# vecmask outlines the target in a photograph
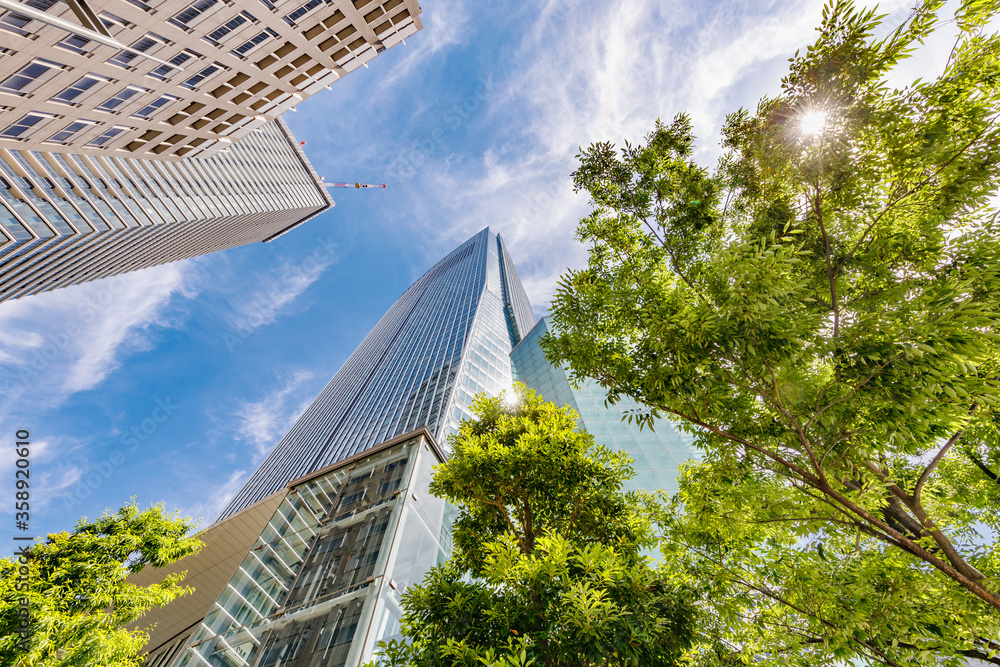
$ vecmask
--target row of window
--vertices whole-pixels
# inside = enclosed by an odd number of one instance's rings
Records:
[[[36,89],[57,73],[68,68],[63,64],[40,58],[37,58],[14,74],[0,81],[0,91],[21,96],[25,95]],[[110,78],[96,74],[91,72],[50,99],[54,101],[75,105],[83,94],[100,84],[111,82]],[[215,61],[181,83],[181,87],[193,90],[203,81],[217,72],[229,69],[224,65]],[[104,111],[110,111],[124,100],[136,94],[150,90],[139,86],[132,86],[118,94],[124,96],[117,104],[109,100],[98,109]],[[169,61],[178,67],[189,60],[201,56],[193,51],[185,50]],[[172,68],[162,64],[149,74],[155,78],[165,79]],[[114,57],[125,63],[138,56],[123,50]],[[109,108],[102,107],[110,104]],[[128,94],[127,90],[134,91]]]
[[[24,95],[42,82],[48,72],[64,68],[61,64],[38,58],[16,73],[0,82],[0,90],[13,94]],[[89,73],[52,97],[49,100],[66,104],[76,105],[103,85],[113,80],[95,73]],[[96,110],[108,113],[116,113],[123,104],[152,91],[142,86],[130,85],[95,107]],[[162,107],[181,98],[168,94],[163,94],[133,113],[132,117],[147,120]],[[32,125],[38,124],[45,114],[34,114],[26,117],[0,134],[5,137],[19,137]],[[218,63],[213,63],[181,83],[182,87],[194,90],[199,83],[225,67]],[[15,126],[22,127],[19,131]]]
[[[16,34],[23,36],[29,35],[29,31],[24,29],[33,19],[15,12],[9,11],[3,14],[0,18],[0,27]],[[46,11],[55,4],[57,0],[25,0],[25,5],[34,9],[42,11]]]
[[[43,112],[33,112],[26,115],[0,132],[0,137],[8,139],[18,139],[25,138],[57,117]],[[99,123],[95,120],[78,119],[60,130],[44,141],[63,144],[69,143],[74,139]],[[90,141],[86,145],[90,147],[101,147],[123,132],[136,129],[131,127],[116,125]]]
[[[113,158],[104,160],[32,152],[42,163],[42,169],[29,163],[19,151],[10,151],[6,162],[0,159],[0,199],[22,219],[5,214],[4,206],[0,205],[0,224],[19,242],[33,235],[25,231],[30,226],[42,240],[56,235],[89,234],[95,227],[97,231],[147,225],[217,216],[223,221],[228,216],[283,209],[294,206],[323,204],[304,186],[311,182],[307,174],[292,175],[290,181],[279,166],[264,155],[252,160],[262,168],[254,171],[239,168],[264,148],[284,139],[270,128],[254,134],[230,156],[199,161],[199,167]],[[30,178],[19,176],[10,159],[17,161]],[[75,183],[85,191],[89,188],[96,196],[71,192]],[[64,183],[67,193],[56,192],[57,183]],[[84,215],[69,206],[66,193]],[[91,205],[96,206],[108,222],[104,223]],[[21,192],[12,192],[12,182],[21,186]],[[286,151],[294,153],[290,144]],[[53,165],[45,165],[46,157]]]
[[[54,190],[56,185],[52,179],[46,176],[40,176],[40,183],[49,190]],[[27,193],[37,186],[29,177],[19,177]],[[81,184],[90,189],[94,189],[94,184],[78,174],[74,174]],[[9,191],[12,187],[11,183],[5,178],[0,175],[0,188]],[[73,181],[65,177],[61,177],[66,189],[71,191],[75,186]],[[109,190],[109,185],[103,178],[96,178],[95,181],[105,191]],[[22,156],[14,152],[14,156],[26,169],[33,170],[24,160]],[[116,178],[112,178],[115,184],[119,189],[124,187],[122,182]],[[137,189],[136,183],[131,179],[127,179],[133,188]],[[4,170],[7,165],[0,165],[0,171]],[[144,182],[145,187],[149,190],[150,186]],[[189,187],[192,185],[187,181]]]

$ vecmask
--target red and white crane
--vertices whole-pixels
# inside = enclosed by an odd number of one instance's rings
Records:
[[[324,182],[323,185],[328,188],[332,187],[347,188],[356,188],[360,189],[373,188],[386,189],[388,185],[384,184],[342,183],[330,183]]]

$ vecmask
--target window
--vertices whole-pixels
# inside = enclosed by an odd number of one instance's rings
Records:
[[[96,121],[81,119],[72,123],[49,138],[47,141],[64,144],[69,142],[73,137],[77,136],[95,125]]]
[[[198,0],[184,10],[177,14],[168,21],[183,29],[188,29],[188,24],[200,15],[218,3],[218,0]]]
[[[154,9],[146,3],[141,0],[126,0],[131,4],[149,13],[153,13]]]
[[[124,126],[115,126],[98,136],[85,145],[91,147],[101,147],[122,133],[127,131],[134,130],[135,128]]]
[[[197,74],[181,84],[182,87],[194,90],[197,85],[217,72],[225,69],[224,66],[218,63],[214,63],[207,67]]]
[[[68,104],[78,102],[94,91],[99,85],[109,80],[96,74],[88,74],[80,79],[76,82],[51,98],[51,101],[61,102]]]
[[[307,0],[309,1],[299,7],[295,10],[284,17],[284,21],[291,26],[295,26],[296,21],[303,16],[324,3],[324,0]]]
[[[0,19],[0,28],[4,28],[23,36],[30,34],[23,29],[32,19],[26,16],[12,11],[7,11]],[[25,0],[25,5],[32,8],[42,11],[46,11],[54,5],[57,0]]]
[[[148,91],[147,89],[136,86],[130,86],[121,91],[106,101],[95,109],[106,112],[113,113],[115,109],[125,103],[130,99]]]
[[[176,66],[176,69],[162,64],[147,75],[157,79],[164,80],[171,74],[179,71],[179,67],[184,63],[195,58],[201,58],[200,54],[189,50],[185,50],[167,61]]]
[[[115,33],[119,32],[123,29],[133,27],[132,23],[109,12],[102,12],[99,16],[101,21],[109,31]]]
[[[39,112],[34,112],[28,114],[13,124],[9,126],[0,133],[0,137],[9,138],[25,138],[52,119],[53,116]]]
[[[171,102],[178,100],[179,98],[175,96],[165,94],[148,105],[144,107],[131,116],[142,119],[147,119],[154,113],[162,107]]]
[[[129,51],[121,51],[106,62],[124,68],[130,68],[133,60],[140,58],[142,53],[153,53],[160,49],[156,47],[161,47],[165,45],[166,39],[152,33],[149,33],[131,45]]]
[[[29,92],[42,82],[48,73],[53,70],[63,69],[63,65],[38,58],[34,60],[15,74],[0,82],[0,90],[21,95]]]
[[[90,40],[74,34],[71,34],[55,45],[78,54],[86,54],[89,50]]]
[[[228,34],[239,27],[247,23],[248,19],[256,24],[257,20],[252,15],[247,12],[241,12],[241,13],[215,30],[206,35],[203,39],[217,46],[222,39]]]
[[[240,58],[244,58],[246,54],[265,41],[273,37],[277,37],[277,33],[273,30],[269,28],[244,43],[230,52]]]

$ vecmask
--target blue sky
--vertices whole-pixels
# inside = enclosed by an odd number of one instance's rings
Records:
[[[82,515],[93,518],[134,498],[142,505],[159,502],[209,523],[402,291],[442,256],[487,224],[504,236],[537,314],[544,314],[560,273],[585,262],[585,249],[572,240],[576,223],[587,211],[587,199],[572,192],[570,177],[579,147],[598,140],[639,141],[657,118],[690,111],[700,144],[696,159],[709,166],[718,154],[718,131],[726,113],[777,92],[789,55],[813,41],[823,4],[798,0],[743,3],[691,0],[614,3],[566,0],[479,3],[425,0],[422,31],[284,116],[320,175],[331,181],[388,182],[388,190],[333,190],[338,206],[272,243],[247,246],[0,305],[0,440],[11,447],[17,428],[32,432],[32,534],[69,530]],[[901,68],[900,81],[938,72],[951,43],[941,35]],[[0,537],[10,531],[13,483],[0,484]],[[907,2],[896,0],[881,7],[901,19]],[[0,456],[0,477],[11,480],[12,461]]]

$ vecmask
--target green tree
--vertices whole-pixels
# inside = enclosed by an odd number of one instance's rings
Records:
[[[403,633],[407,641],[382,645],[385,660],[393,666],[516,665],[575,666],[617,665],[675,665],[692,638],[694,613],[688,591],[675,585],[667,574],[652,567],[642,551],[655,545],[650,514],[641,494],[621,492],[622,483],[634,474],[627,456],[610,452],[587,434],[575,430],[576,416],[567,408],[559,408],[520,386],[514,390],[519,399],[513,406],[501,398],[477,397],[473,406],[478,421],[464,421],[458,434],[451,439],[452,452],[447,462],[437,467],[430,491],[458,505],[460,511],[453,528],[454,554],[448,562],[432,570],[422,585],[410,587],[403,596]]]
[[[164,605],[192,589],[179,585],[185,573],[167,576],[161,583],[143,587],[126,581],[126,575],[139,572],[146,566],[161,567],[196,552],[202,544],[195,538],[186,536],[193,527],[192,521],[166,514],[159,505],[140,512],[134,502],[91,523],[81,519],[73,532],[49,534],[46,541],[31,545],[17,558],[0,560],[0,664],[22,667],[137,667],[143,664],[139,652],[149,638],[145,631],[129,631],[124,626],[142,616],[147,610]],[[22,635],[22,609],[29,611],[28,631]]]
[[[670,557],[694,579],[718,586],[709,618],[720,641],[702,656],[707,660],[763,660],[820,664],[860,659],[888,664],[955,664],[965,656],[1000,664],[1000,560],[995,537],[1000,526],[998,424],[1000,253],[995,197],[1000,176],[1000,39],[987,28],[1000,6],[995,0],[964,0],[953,17],[939,17],[942,2],[922,2],[905,22],[880,40],[873,37],[882,17],[841,1],[826,7],[817,43],[793,57],[780,95],[729,115],[723,129],[724,154],[711,172],[692,161],[694,141],[687,116],[657,126],[642,145],[598,143],[583,151],[574,187],[589,194],[596,209],[579,224],[578,239],[590,245],[588,268],[565,275],[552,305],[557,331],[542,343],[552,361],[570,364],[575,378],[593,377],[609,388],[611,400],[628,395],[650,408],[630,416],[651,427],[659,416],[673,419],[695,435],[705,460],[686,469],[677,503],[662,516]],[[897,89],[885,82],[892,68],[942,25],[958,37],[939,75]]]

